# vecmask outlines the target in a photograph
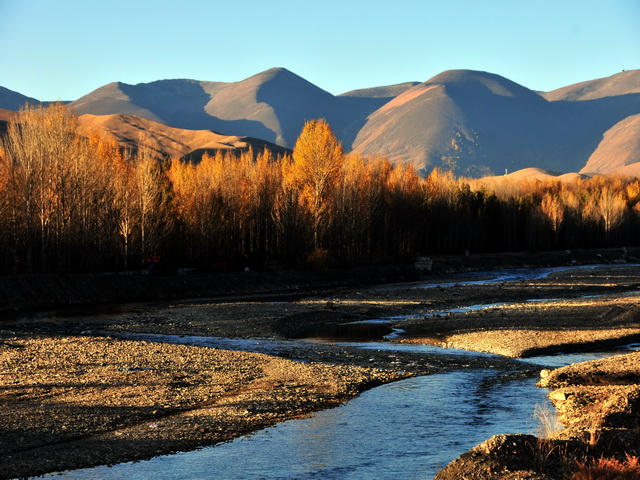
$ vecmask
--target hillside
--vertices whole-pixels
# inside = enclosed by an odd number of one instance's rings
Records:
[[[399,84],[353,90],[339,95],[339,96],[343,97],[366,98],[374,99],[375,98],[385,99],[389,100],[403,93],[407,90],[419,84],[421,82],[405,82]]]
[[[39,104],[40,102],[34,98],[28,97],[24,95],[4,87],[0,86],[0,109],[12,110],[17,111],[27,103],[30,104]]]
[[[376,106],[348,98],[336,97],[283,68],[274,68],[237,82],[202,82],[194,80],[164,80],[145,84],[131,85],[120,83],[111,83],[69,104],[79,114],[89,113],[96,115],[123,113],[138,116],[178,128],[215,130],[229,135],[250,136],[263,139],[284,147],[292,148],[306,120],[317,118],[326,118],[343,138],[348,138],[368,114],[375,110]]]
[[[609,77],[582,82],[545,93],[536,92],[496,74],[470,70],[448,70],[422,83],[411,82],[354,90],[335,96],[284,68],[273,68],[237,82],[214,82],[180,79],[130,85],[118,82],[103,86],[69,104],[80,115],[131,115],[154,122],[153,127],[136,120],[139,129],[152,128],[154,132],[144,136],[153,137],[159,151],[183,151],[186,147],[170,146],[173,141],[191,146],[191,141],[179,140],[174,131],[160,143],[157,123],[182,130],[219,132],[232,137],[249,137],[292,149],[306,119],[326,118],[346,149],[367,155],[387,156],[392,162],[409,162],[426,172],[435,167],[454,168],[457,174],[470,176],[499,175],[531,167],[561,172],[609,173],[637,162],[640,128],[634,116],[640,115],[640,69],[623,72]],[[26,97],[3,88],[0,98],[10,110],[16,110]],[[134,144],[138,135],[122,133],[124,144]],[[105,125],[114,123],[114,119],[104,119]]]
[[[364,154],[380,153],[396,161],[411,161],[421,168],[428,169],[433,166],[454,166],[459,173],[477,175],[491,171],[495,173],[532,166],[566,171],[581,165],[577,159],[570,157],[570,148],[564,141],[566,128],[553,113],[546,100],[536,93],[503,77],[485,72],[465,70],[454,70],[445,72],[401,94],[370,116],[354,142],[354,149]]]
[[[126,148],[134,149],[140,144],[144,144],[150,147],[159,157],[169,157],[187,159],[198,161],[205,152],[212,154],[219,150],[245,150],[251,147],[256,153],[268,148],[277,155],[285,153],[286,149],[262,140],[249,137],[227,136],[208,130],[195,130],[179,129],[136,116],[120,114],[98,116],[86,114],[79,117],[82,126],[86,129],[106,132],[112,135],[120,145]]]
[[[529,167],[503,175],[489,176],[472,181],[477,184],[483,184],[487,186],[494,186],[511,182],[518,182],[523,180],[536,181],[550,181],[555,180],[563,182],[570,182],[579,179],[585,179],[590,177],[587,175],[574,172],[570,173],[564,173],[533,167]]]
[[[640,70],[629,70],[607,77],[589,81],[582,82],[540,94],[549,101],[580,101],[591,100],[624,95],[636,94],[640,93]]]
[[[582,168],[581,173],[595,173],[606,174],[618,171],[622,168],[640,162],[640,114],[630,116],[619,122],[605,133],[602,140],[596,149],[591,155],[586,165]]]

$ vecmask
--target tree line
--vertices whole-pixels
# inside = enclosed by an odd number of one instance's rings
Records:
[[[640,183],[636,178],[598,177],[568,181],[516,181],[456,178],[451,172],[436,170],[422,178],[413,166],[345,152],[324,119],[307,122],[291,154],[275,158],[271,152],[217,152],[196,163],[174,159],[158,159],[142,144],[135,152],[121,148],[113,138],[97,132],[83,132],[74,113],[60,104],[47,107],[25,107],[9,125],[0,147],[0,273],[57,273],[138,270],[158,261],[166,268],[190,267],[212,272],[274,263],[290,266],[316,264],[345,266],[412,259],[417,255],[628,246],[639,244]]]

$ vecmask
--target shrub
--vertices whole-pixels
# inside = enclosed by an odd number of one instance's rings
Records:
[[[640,480],[640,460],[638,457],[627,455],[625,460],[619,460],[615,458],[601,458],[590,461],[577,463],[577,469],[570,475],[569,480]]]

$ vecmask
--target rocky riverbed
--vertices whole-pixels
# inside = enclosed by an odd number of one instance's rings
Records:
[[[0,337],[1,450],[0,478],[10,478],[67,469],[139,459],[179,450],[188,450],[225,441],[281,421],[340,404],[367,388],[408,376],[407,372],[337,365],[295,362],[267,355],[186,346],[102,338],[72,336],[10,335],[5,334]]]
[[[429,277],[422,282],[298,292],[295,298],[232,299],[227,297],[124,307],[117,313],[85,313],[21,316],[0,323],[0,427],[3,452],[7,452],[0,461],[0,478],[26,476],[55,470],[145,458],[162,453],[218,443],[283,420],[339,404],[367,388],[404,377],[475,366],[510,369],[520,375],[530,375],[532,370],[506,357],[567,349],[577,349],[629,341],[640,335],[637,266],[618,265],[562,272],[538,279],[477,284],[478,275]],[[339,335],[343,324],[388,317],[388,325],[367,334],[381,336],[392,328],[403,330],[393,341],[429,342],[503,354],[505,359],[367,351],[337,344],[313,343],[304,348],[284,349],[267,355],[190,346],[127,340],[115,337],[131,332],[170,335],[295,339],[326,336],[328,327],[341,327],[330,334]],[[498,441],[497,452],[510,444]]]
[[[640,450],[640,352],[571,365],[550,371],[544,369],[538,386],[553,389],[549,396],[558,411],[562,427],[555,430],[549,422],[548,429],[540,432],[540,438],[529,435],[502,435],[491,438],[459,457],[436,476],[436,480],[466,479],[471,480],[510,480],[533,479],[541,480],[584,479],[615,479],[634,480],[640,478],[640,470],[637,460]]]

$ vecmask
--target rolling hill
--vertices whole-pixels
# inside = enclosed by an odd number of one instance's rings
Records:
[[[353,145],[354,150],[366,154],[382,154],[396,161],[409,161],[426,170],[436,166],[455,166],[459,173],[476,176],[489,172],[498,173],[531,167],[568,172],[581,170],[607,131],[617,123],[633,113],[640,113],[639,94],[633,92],[640,84],[639,77],[628,71],[623,81],[594,81],[595,85],[586,82],[579,90],[588,89],[592,92],[588,99],[583,100],[571,90],[549,94],[548,98],[500,76],[484,72],[465,70],[454,70],[445,72],[406,91],[372,114],[358,134]],[[597,90],[603,95],[616,94],[592,99]]]
[[[267,149],[271,150],[275,155],[286,153],[287,149],[263,140],[254,138],[222,135],[209,130],[192,130],[175,128],[137,116],[123,114],[103,115],[84,114],[78,118],[83,129],[110,133],[122,147],[134,150],[141,144],[145,144],[159,156],[186,159],[193,161],[199,161],[204,153],[214,154],[218,150],[232,150],[241,151],[251,148],[257,153]]]
[[[528,167],[508,174],[497,176],[488,176],[473,180],[479,184],[490,185],[498,185],[511,182],[518,182],[522,180],[536,180],[541,181],[558,180],[562,182],[571,182],[578,178],[583,179],[590,177],[587,175],[574,172],[568,173],[564,173],[533,167]]]
[[[0,86],[0,109],[3,109],[17,111],[27,103],[36,105],[40,103],[39,101],[35,99],[16,92],[4,87]]]
[[[624,167],[640,161],[640,114],[630,116],[619,122],[607,131],[605,133],[602,140],[596,149],[590,156],[586,164],[581,170],[582,173],[598,174],[607,174],[615,172]]]
[[[614,97],[640,93],[640,70],[629,70],[607,77],[589,81],[582,82],[540,94],[549,101],[579,101],[592,100],[609,97]]]
[[[347,139],[354,136],[364,118],[378,107],[377,102],[365,102],[348,97],[336,97],[283,68],[274,68],[237,82],[204,82],[193,80],[163,80],[146,84],[130,85],[122,83],[110,83],[71,103],[71,107],[80,115],[87,113],[98,115],[122,113],[138,116],[178,128],[215,130],[227,134],[260,138],[284,147],[293,147],[305,121],[317,118],[326,118],[341,137]]]
[[[627,172],[636,171],[630,166],[639,161],[640,126],[640,70],[633,70],[568,86],[549,92],[536,92],[496,74],[470,70],[448,70],[422,83],[412,82],[355,90],[335,96],[284,68],[274,68],[237,82],[209,82],[193,80],[163,80],[135,85],[116,82],[104,86],[69,104],[79,114],[116,117],[90,120],[116,132],[123,144],[132,144],[142,130],[149,129],[159,151],[184,156],[186,150],[197,151],[199,143],[215,145],[214,131],[243,143],[246,137],[292,149],[306,119],[326,118],[347,149],[367,155],[383,155],[395,162],[410,162],[426,172],[435,166],[454,167],[458,174],[477,176],[507,173],[534,167],[543,171],[595,173]],[[27,97],[0,89],[0,105],[13,110]],[[177,133],[178,129],[201,133]]]

